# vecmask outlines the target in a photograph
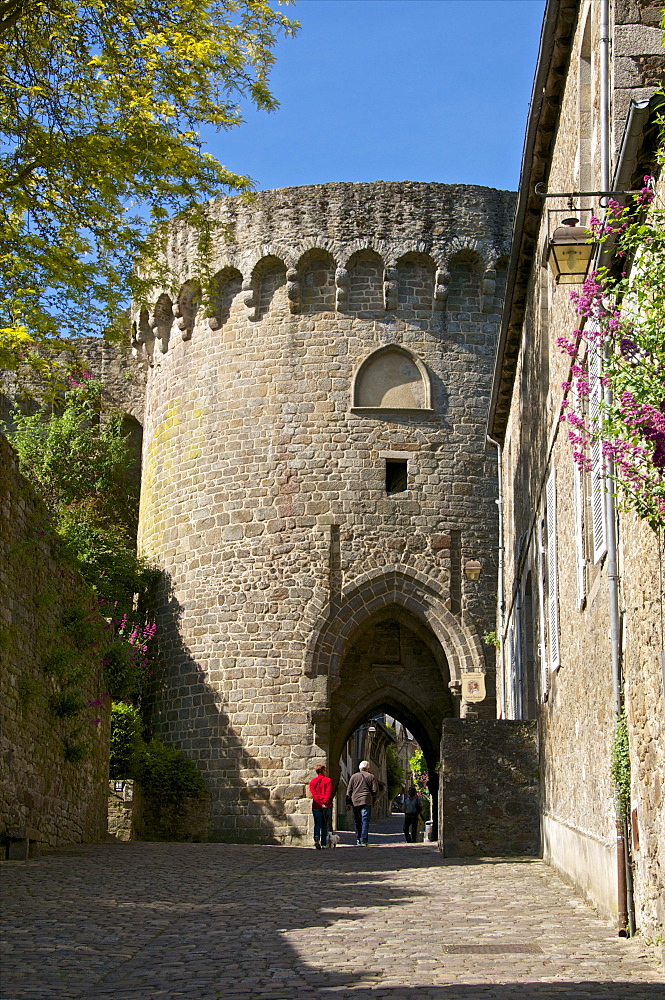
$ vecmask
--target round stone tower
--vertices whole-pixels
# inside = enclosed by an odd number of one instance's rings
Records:
[[[382,710],[400,719],[420,741],[434,775],[443,717],[469,714],[494,715],[494,655],[481,639],[494,626],[497,548],[496,454],[486,446],[485,424],[514,204],[514,194],[476,186],[379,182],[368,184],[334,184],[260,192],[249,205],[240,198],[219,199],[204,206],[213,225],[213,296],[204,309],[195,280],[196,240],[184,224],[172,223],[166,256],[178,287],[135,316],[134,346],[149,361],[139,537],[141,552],[164,571],[158,612],[159,656],[152,713],[153,729],[196,761],[211,793],[210,839],[289,842],[305,835],[311,814],[304,790],[314,765],[326,760],[335,779],[341,750],[354,729]],[[474,689],[484,701],[465,700],[464,672],[481,677]]]

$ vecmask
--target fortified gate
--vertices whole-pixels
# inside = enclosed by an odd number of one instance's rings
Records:
[[[157,296],[153,309],[134,316],[134,347],[149,361],[139,542],[142,553],[164,570],[158,616],[160,644],[151,719],[154,730],[197,762],[212,796],[209,839],[290,842],[305,835],[311,811],[304,791],[315,764],[327,762],[334,778],[341,747],[354,729],[383,709],[404,722],[424,748],[434,783],[443,719],[470,715],[495,717],[493,649],[483,644],[482,633],[494,628],[497,554],[496,453],[485,442],[485,424],[514,203],[513,194],[475,186],[379,182],[371,184],[335,184],[261,192],[250,205],[230,197],[204,206],[213,221],[213,301],[204,310],[195,281],[196,238],[181,222],[172,225],[166,257],[178,288]],[[462,696],[462,675],[469,670],[485,674],[486,700],[468,706]]]

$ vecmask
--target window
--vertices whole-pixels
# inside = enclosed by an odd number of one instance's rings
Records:
[[[408,487],[407,474],[407,461],[403,460],[394,460],[386,459],[386,466],[385,477],[386,493],[389,495],[394,495],[406,492]]]

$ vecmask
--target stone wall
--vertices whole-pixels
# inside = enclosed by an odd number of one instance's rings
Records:
[[[527,285],[515,288],[514,301],[526,301],[515,372],[508,420],[493,432],[503,438],[506,587],[503,710],[508,717],[537,713],[540,724],[541,746],[543,855],[605,915],[615,919],[618,906],[615,809],[610,767],[615,721],[611,655],[607,555],[594,550],[592,492],[589,474],[577,474],[566,424],[561,422],[563,386],[570,381],[571,358],[558,347],[559,337],[568,339],[581,324],[568,295],[574,286],[557,285],[549,268],[541,267],[551,221],[543,211],[533,253],[533,266]],[[655,533],[628,512],[618,512],[622,665],[632,768],[632,852],[637,927],[648,936],[662,935],[664,879],[665,809],[662,778],[665,768],[665,714],[661,668],[663,587],[662,556]],[[597,190],[600,186],[598,156],[590,157],[586,174],[582,168],[598,126],[598,58],[600,39],[597,4],[583,3],[572,38],[572,51],[547,184],[550,191]],[[614,154],[620,148],[630,97],[643,98],[653,91],[655,59],[664,68],[656,3],[621,0],[613,5],[613,104]],[[630,188],[643,183],[637,164],[650,150],[638,149]],[[546,207],[567,212],[565,199],[552,199]],[[599,213],[597,198],[580,202]],[[532,184],[527,163],[525,186]],[[547,482],[555,486],[548,500]]]
[[[538,855],[540,839],[540,776],[537,722],[445,719],[442,730],[439,817],[439,843],[444,857]]]
[[[210,818],[210,796],[195,798],[187,796],[167,797],[145,793],[134,780],[115,781],[111,780],[109,784],[108,805],[108,832],[121,841],[135,840],[183,842],[200,842],[207,840]]]
[[[66,624],[73,609],[91,607],[94,598],[74,569],[61,558],[44,510],[18,470],[15,454],[4,437],[0,437],[0,649],[2,664],[0,672],[0,838],[7,828],[26,826],[37,831],[45,844],[55,846],[73,842],[101,840],[105,837],[110,715],[110,701],[105,700],[98,658]],[[79,688],[84,706],[77,713],[60,696]],[[67,686],[66,680],[80,670],[85,679]],[[58,655],[64,651],[72,654],[67,661]]]
[[[494,664],[480,636],[493,627],[497,561],[496,454],[485,446],[485,418],[513,206],[513,194],[478,187],[380,183],[326,185],[258,193],[252,205],[231,197],[205,207],[218,229],[211,266],[216,276],[211,303],[200,310],[192,275],[196,253],[192,232],[174,223],[167,252],[178,293],[160,292],[152,309],[134,315],[134,346],[149,363],[139,541],[142,553],[164,569],[159,611],[160,667],[156,674],[151,726],[198,763],[212,796],[210,836],[221,839],[299,840],[312,816],[304,793],[314,765],[327,759],[334,775],[346,737],[373,712],[388,711],[418,736],[434,769],[443,717],[467,713],[459,691],[463,670],[486,670],[488,695],[479,712],[494,715]],[[406,467],[406,490],[387,489],[387,462]],[[372,366],[371,397],[355,396],[356,377],[363,364]],[[480,581],[468,580],[463,567],[475,558],[483,565]]]

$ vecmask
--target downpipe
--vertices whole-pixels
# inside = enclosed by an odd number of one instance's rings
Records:
[[[497,467],[498,497],[496,501],[498,510],[498,562],[497,585],[497,633],[499,644],[499,668],[501,676],[501,717],[506,719],[506,685],[504,655],[504,629],[505,607],[504,584],[504,546],[503,503],[502,448],[500,442],[487,435],[486,440],[497,449]]]

